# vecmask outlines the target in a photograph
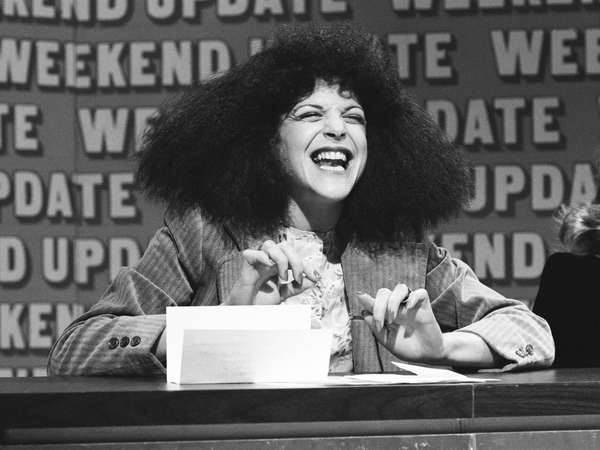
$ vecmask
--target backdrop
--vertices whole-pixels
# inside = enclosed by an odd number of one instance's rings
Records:
[[[484,282],[501,293],[531,304],[546,257],[557,248],[552,214],[559,204],[591,199],[594,194],[592,155],[600,142],[600,0],[17,0],[0,0],[0,376],[44,376],[47,351],[67,324],[99,298],[120,266],[134,264],[162,221],[162,210],[147,204],[133,185],[134,144],[148,117],[163,100],[194,81],[232,67],[260,48],[267,33],[278,24],[352,19],[385,36],[397,58],[400,74],[410,92],[427,108],[454,141],[465,148],[473,164],[476,187],[472,205],[462,216],[436,232],[435,240],[471,265]]]

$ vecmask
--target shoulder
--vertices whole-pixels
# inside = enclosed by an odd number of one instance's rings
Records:
[[[212,242],[218,237],[222,240],[227,234],[223,225],[216,224],[208,220],[205,214],[198,208],[193,208],[182,214],[176,215],[167,215],[165,218],[165,225],[173,237],[177,242],[188,243],[201,239],[208,242]]]
[[[590,298],[597,299],[600,292],[600,258],[590,255],[577,255],[563,252],[552,254],[546,261],[540,281],[538,291],[534,305],[534,311],[543,315],[553,302],[568,299],[571,304],[588,303]]]
[[[234,246],[232,241],[228,236],[223,226],[209,222],[199,209],[191,209],[185,213],[180,215],[170,215],[165,218],[165,227],[176,247],[181,260],[194,259],[199,259],[199,255],[204,255],[211,252],[215,249],[223,249]]]
[[[545,264],[544,271],[542,276],[553,276],[558,270],[563,277],[565,273],[577,275],[582,269],[586,271],[591,269],[600,270],[600,258],[593,255],[581,255],[565,252],[557,252],[549,256]]]

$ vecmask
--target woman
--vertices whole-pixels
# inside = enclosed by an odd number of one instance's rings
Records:
[[[550,323],[556,344],[556,358],[552,367],[600,367],[600,353],[594,350],[600,346],[600,328],[598,324],[600,311],[600,180],[596,179],[596,183],[598,187],[595,200],[571,207],[560,207],[557,216],[560,227],[558,235],[563,247],[563,251],[552,254],[546,262],[540,281],[539,289],[532,310],[546,319]],[[596,167],[600,169],[600,153],[598,153]]]
[[[331,372],[393,370],[392,355],[405,361],[487,368],[528,368],[549,366],[553,358],[553,342],[546,323],[516,300],[509,300],[482,285],[468,267],[425,238],[430,229],[457,213],[469,196],[470,177],[462,155],[403,90],[385,42],[346,22],[323,26],[282,27],[274,32],[264,50],[225,74],[196,86],[162,110],[149,128],[139,162],[138,179],[149,196],[168,205],[166,226],[159,230],[136,268],[123,268],[101,300],[65,330],[50,352],[48,374],[164,375],[165,371],[165,306],[310,303],[315,326],[332,328]]]

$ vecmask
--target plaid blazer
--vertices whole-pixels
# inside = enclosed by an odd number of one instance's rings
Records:
[[[197,211],[179,219],[167,220],[164,227],[157,231],[143,256],[135,267],[123,267],[97,304],[67,327],[52,347],[48,361],[48,375],[138,375],[165,376],[166,370],[150,351],[166,325],[165,307],[170,306],[217,305],[225,299],[240,273],[241,251],[246,248],[258,248],[260,242],[239,242],[222,228],[207,223]],[[427,243],[410,243],[398,254],[371,257],[348,244],[341,257],[350,316],[355,372],[394,370],[392,355],[378,344],[362,317],[362,307],[354,294],[360,291],[375,294],[379,288],[393,289],[397,283],[405,283],[413,289],[424,288],[428,291],[434,314],[443,332],[468,332],[477,334],[509,363],[500,370],[548,367],[554,359],[554,343],[547,321],[532,313],[521,301],[508,299],[483,285],[465,263],[451,258],[446,250]]]

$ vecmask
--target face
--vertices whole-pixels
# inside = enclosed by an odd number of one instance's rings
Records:
[[[340,92],[338,85],[329,86],[321,82],[317,84],[312,94],[297,103],[285,117],[280,129],[283,157],[287,164],[293,179],[293,199],[300,204],[310,204],[316,202],[325,202],[334,203],[343,201],[349,194],[363,173],[367,158],[366,121],[364,112],[360,104],[350,92]]]

